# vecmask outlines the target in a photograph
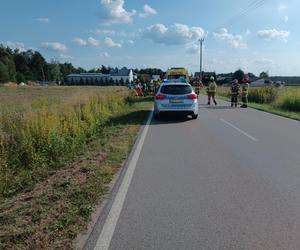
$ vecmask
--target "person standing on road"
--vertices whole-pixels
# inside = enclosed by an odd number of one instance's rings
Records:
[[[239,83],[237,79],[236,79],[232,82],[231,91],[231,107],[237,107],[238,102],[238,98],[240,91],[240,87]]]
[[[201,85],[202,84],[201,81],[196,81],[195,86],[195,92],[199,97]]]
[[[215,105],[217,105],[216,98],[215,100],[217,85],[213,76],[211,76],[210,79],[209,84],[207,88],[208,101],[207,105],[210,105],[211,101],[211,97],[212,98]]]
[[[248,99],[249,87],[250,87],[249,83],[249,79],[247,77],[242,85],[242,103],[241,108],[247,108],[248,106]]]
[[[137,89],[137,95],[138,97],[142,97],[143,95],[142,87],[141,84],[138,84]]]

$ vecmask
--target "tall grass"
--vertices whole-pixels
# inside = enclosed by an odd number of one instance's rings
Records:
[[[67,103],[63,101],[44,98],[38,98],[31,103],[31,108],[23,112],[10,110],[2,113],[0,117],[0,197],[9,197],[19,192],[32,189],[37,182],[47,177],[58,168],[62,166],[65,161],[72,158],[82,147],[86,142],[101,132],[101,129],[110,118],[125,109],[128,104],[126,96],[119,94],[94,94],[86,96],[78,96]]]
[[[292,88],[291,89],[284,91],[284,93],[276,100],[275,104],[278,108],[294,112],[300,112],[300,89]]]
[[[267,103],[268,104],[273,102],[278,98],[279,94],[279,92],[278,88],[270,87],[264,87],[262,88],[250,88],[249,95],[248,93],[248,98],[249,102],[265,104]],[[232,96],[231,95],[230,88],[226,87],[219,87],[217,91],[218,95],[220,95],[228,98]]]
[[[278,97],[279,96],[278,89],[273,87],[262,87],[264,88],[259,88],[251,89],[249,92],[248,98],[249,102],[251,102],[263,104],[269,104],[274,102]]]

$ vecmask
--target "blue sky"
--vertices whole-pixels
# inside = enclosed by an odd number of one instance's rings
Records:
[[[182,66],[193,72],[199,70],[199,50],[198,39],[203,37],[205,41],[204,50],[204,69],[218,73],[234,71],[239,68],[258,74],[262,71],[268,71],[272,75],[300,75],[300,34],[299,29],[300,17],[298,13],[300,2],[296,0],[212,0],[208,1],[192,0],[179,1],[163,0],[87,0],[1,0],[0,31],[0,42],[13,48],[17,47],[23,50],[31,48],[39,51],[49,60],[53,59],[72,62],[74,65],[83,67],[87,69],[100,66],[101,64],[120,67],[159,67],[165,70],[169,67]]]

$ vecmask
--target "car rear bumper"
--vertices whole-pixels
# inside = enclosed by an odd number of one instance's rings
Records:
[[[168,115],[173,116],[181,116],[196,115],[198,115],[193,112],[194,111],[161,111],[156,114],[157,115],[163,115],[170,116]]]
[[[195,103],[195,104],[184,107],[182,105],[180,108],[176,107],[166,107],[162,105],[156,104],[155,103],[154,112],[155,114],[168,113],[179,114],[196,115],[198,114],[198,103]]]

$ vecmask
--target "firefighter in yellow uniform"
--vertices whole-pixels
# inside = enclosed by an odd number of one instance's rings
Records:
[[[212,98],[214,103],[216,106],[217,104],[215,97],[216,95],[217,85],[213,76],[211,76],[210,79],[207,89],[208,101],[207,105],[210,105],[211,101]]]
[[[245,79],[244,83],[242,85],[242,103],[241,108],[247,108],[248,106],[248,99],[249,87],[250,87],[249,83],[249,79]]]

